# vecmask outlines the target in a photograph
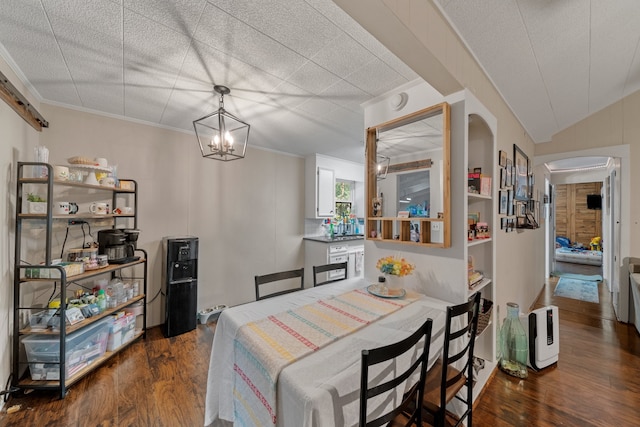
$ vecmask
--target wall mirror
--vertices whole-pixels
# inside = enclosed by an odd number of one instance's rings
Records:
[[[450,106],[446,103],[442,103],[367,129],[367,238],[401,243],[443,247],[450,247]]]

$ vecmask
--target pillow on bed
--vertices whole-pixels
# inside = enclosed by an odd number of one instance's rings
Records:
[[[640,273],[640,264],[635,264],[631,263],[630,265],[629,263],[629,272],[632,273]]]
[[[570,247],[571,242],[569,241],[571,240],[566,237],[562,236],[557,236],[556,239],[556,243],[560,245],[562,247]]]

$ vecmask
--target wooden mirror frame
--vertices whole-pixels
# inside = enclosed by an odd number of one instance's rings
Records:
[[[366,196],[367,206],[366,233],[365,238],[370,240],[442,248],[447,248],[451,246],[450,195],[451,190],[450,137],[450,107],[448,103],[441,103],[415,112],[405,116],[368,128],[366,132],[367,137],[366,146]],[[441,217],[410,217],[406,218],[377,216],[374,212],[374,201],[378,197],[377,170],[377,136],[379,132],[392,129],[430,117],[438,114],[442,115],[443,183],[442,193],[443,197],[443,211]],[[439,223],[442,231],[442,242],[433,242],[431,232],[433,223]],[[412,222],[420,222],[419,241],[415,242],[410,239]],[[398,224],[397,233],[394,237],[394,223]],[[389,171],[393,174],[393,165],[389,165]],[[407,167],[406,162],[402,167]]]

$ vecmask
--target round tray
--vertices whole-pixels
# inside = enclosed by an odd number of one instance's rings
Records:
[[[385,285],[377,284],[372,284],[366,288],[368,292],[376,296],[384,298],[402,298],[407,294],[404,288],[398,289],[388,289]]]

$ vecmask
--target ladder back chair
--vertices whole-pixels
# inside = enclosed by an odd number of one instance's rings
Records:
[[[425,323],[410,336],[396,343],[373,349],[362,351],[361,364],[360,408],[359,427],[376,427],[384,425],[391,427],[405,427],[413,425],[422,426],[422,414],[421,405],[426,377],[432,326],[432,319],[427,319]],[[370,399],[375,398],[384,405],[396,402],[396,397],[391,394],[402,396],[402,401],[397,405],[383,413],[373,410],[375,419],[367,420],[368,404]],[[404,370],[400,370],[396,365],[399,361],[394,359],[406,353],[405,357],[409,358],[412,348],[415,355],[411,360],[416,360]],[[415,379],[415,375],[419,371],[419,377],[407,392],[404,391],[406,381]],[[389,362],[375,371],[375,377],[370,378],[370,367],[385,362]],[[418,342],[424,338],[424,345]],[[401,385],[403,390],[398,390]]]
[[[313,273],[314,287],[346,279],[347,277],[347,262],[343,262],[341,263],[335,263],[317,266],[313,266]],[[329,278],[328,272],[338,270],[342,273],[339,277]],[[323,281],[318,281],[317,275],[322,273],[326,274],[327,279]]]
[[[459,426],[466,417],[468,427],[472,427],[473,365],[474,345],[476,336],[481,296],[479,292],[471,297],[468,302],[454,306],[447,307],[444,342],[442,357],[428,372],[422,406],[425,412],[423,419],[434,426]],[[465,410],[459,417],[447,411],[446,405],[455,398],[465,404]],[[466,357],[463,368],[459,370],[452,365]],[[461,389],[466,386],[466,392],[463,397],[458,395]],[[460,339],[465,343],[460,346]],[[460,329],[455,325],[461,325]],[[451,344],[456,340],[458,340],[455,344]]]
[[[301,290],[304,288],[304,268],[286,271],[257,276],[255,276],[255,284],[256,300],[260,300]],[[299,286],[271,292],[264,291],[265,287],[264,284],[291,279],[295,279],[300,278]]]

